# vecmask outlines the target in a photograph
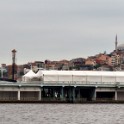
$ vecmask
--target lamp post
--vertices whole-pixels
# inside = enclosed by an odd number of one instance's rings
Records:
[[[16,52],[17,52],[14,48],[12,51],[12,80],[14,80],[15,68],[15,60]]]

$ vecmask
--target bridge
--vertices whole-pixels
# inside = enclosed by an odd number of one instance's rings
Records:
[[[40,75],[35,74],[37,75],[27,77],[23,77],[24,80],[19,82],[14,82],[0,81],[0,101],[50,101],[73,102],[97,101],[124,101],[124,72],[105,72],[85,71],[86,72],[80,71],[51,71],[42,71],[41,70]]]
[[[110,83],[111,84],[105,83],[89,83],[87,82],[82,84],[67,82],[69,83],[58,82],[60,83],[55,82],[53,83],[47,82],[43,82],[35,81],[30,83],[22,82],[16,82],[16,83],[0,81],[0,101],[20,101],[18,100],[25,101],[71,101],[75,102],[92,101],[97,101],[101,100],[102,101],[106,101],[110,100],[114,101],[118,100],[119,101],[123,101],[124,99],[124,84],[120,83],[114,83],[116,84]]]

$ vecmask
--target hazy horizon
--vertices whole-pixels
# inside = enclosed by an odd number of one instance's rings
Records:
[[[114,46],[116,33],[118,36],[118,43],[123,45],[124,37],[123,33],[124,31],[123,25],[124,23],[124,1],[120,0],[116,1],[117,0],[100,0],[102,1],[97,0],[91,1],[93,0],[62,0],[64,1],[56,0],[23,0],[19,1],[11,0],[7,0],[3,1],[0,1],[0,39],[1,43],[0,48],[0,63],[12,64],[11,53],[12,48],[17,50],[17,64],[21,64],[29,62],[38,61],[44,61],[45,59],[54,60],[60,60],[65,59],[69,60],[74,58],[83,57],[85,58],[99,53],[103,53],[105,51],[108,53],[114,50],[115,46]]]

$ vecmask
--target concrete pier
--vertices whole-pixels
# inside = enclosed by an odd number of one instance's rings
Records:
[[[64,87],[62,85],[61,90],[61,101],[62,101],[66,100],[64,98]]]
[[[118,99],[117,94],[117,90],[115,88],[115,98],[116,102]]]
[[[20,100],[20,88],[18,91],[18,100]]]

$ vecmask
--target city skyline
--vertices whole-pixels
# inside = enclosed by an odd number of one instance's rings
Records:
[[[109,0],[100,1],[96,0],[92,1],[93,0],[65,0],[61,1],[55,0],[38,0],[32,1],[34,0],[19,1],[9,0],[7,1],[0,1],[0,13],[1,17],[0,24],[0,34],[1,34],[0,38],[1,42],[0,49],[0,63],[12,64],[12,59],[11,50],[16,48],[17,52],[17,64],[21,64],[29,62],[32,62],[36,60],[40,61],[44,61],[45,59],[56,60],[67,59],[69,60],[74,58],[91,56],[99,53],[103,53],[105,51],[108,53],[115,49],[115,37],[117,33],[118,39],[118,44],[124,44],[124,34],[123,36],[124,28],[123,30],[124,18],[123,11],[124,9],[122,0],[115,1]]]

